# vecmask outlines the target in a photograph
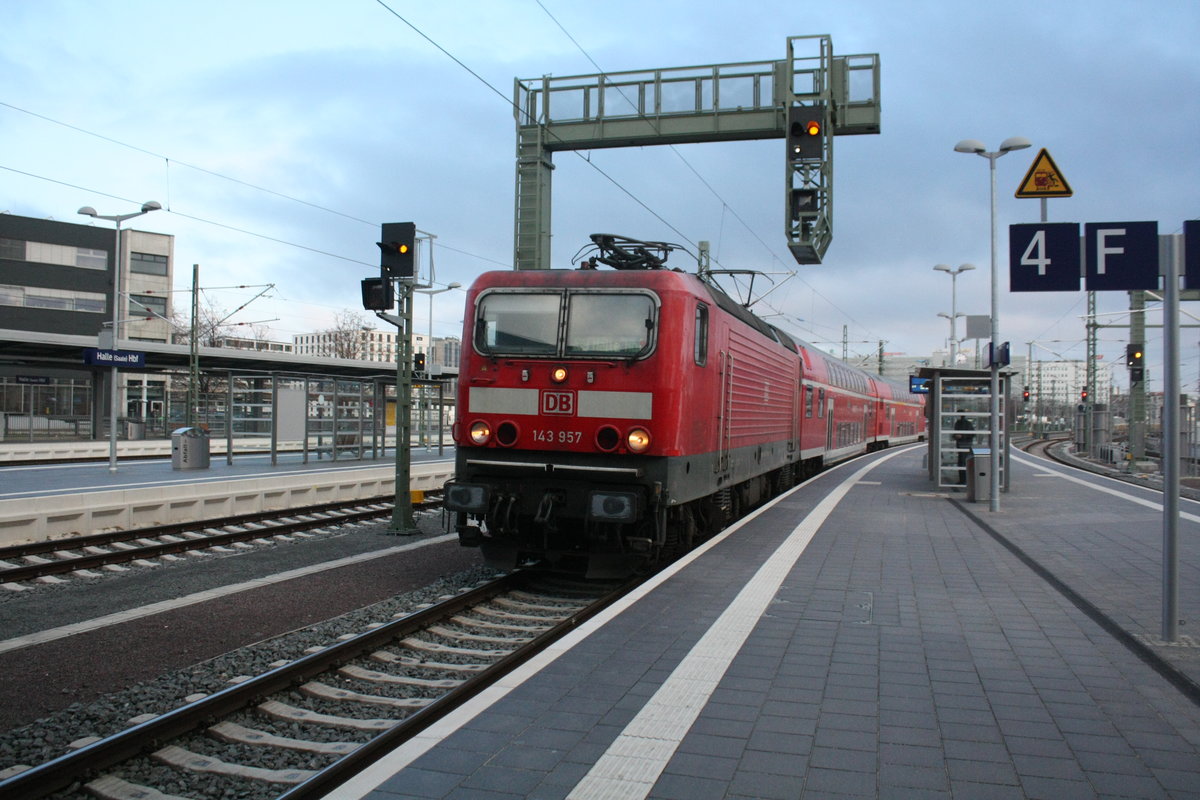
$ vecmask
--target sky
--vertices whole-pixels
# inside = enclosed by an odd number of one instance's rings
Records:
[[[797,265],[785,246],[783,140],[598,150],[554,155],[553,265],[564,268],[593,231],[710,247],[719,267],[767,272],[771,292],[753,309],[797,337],[853,355],[884,351],[922,357],[947,346],[952,282],[933,265],[976,265],[957,278],[957,311],[976,316],[991,312],[988,161],[953,149],[961,139],[976,138],[995,151],[1006,138],[1023,135],[1034,145],[996,161],[1000,338],[1034,359],[1084,359],[1086,294],[1008,292],[1008,224],[1039,221],[1040,201],[1012,196],[1040,148],[1047,148],[1075,196],[1048,201],[1048,219],[1057,222],[1157,221],[1160,235],[1180,232],[1183,220],[1200,218],[1200,4],[1190,0],[1011,0],[1003,5],[942,0],[805,2],[482,0],[434,3],[403,0],[146,2],[139,0],[8,0],[0,46],[0,212],[88,224],[79,207],[120,215],[156,199],[165,208],[126,225],[175,236],[175,286],[186,291],[196,263],[206,300],[231,312],[273,283],[230,321],[265,324],[277,340],[332,326],[337,314],[361,311],[359,280],[378,274],[378,224],[410,220],[435,237],[433,283],[467,285],[482,272],[512,265],[516,132],[511,103],[514,79],[784,59],[788,36],[829,35],[835,55],[879,54],[881,74],[881,134],[836,138],[833,239],[822,265]],[[1102,358],[1120,364],[1128,340],[1125,292],[1097,293]],[[464,295],[454,290],[416,302],[415,330],[460,335]],[[1200,391],[1200,331],[1182,332],[1184,391]],[[1151,390],[1161,388],[1161,330],[1149,330],[1146,345]],[[1182,304],[1187,324],[1200,305]],[[670,265],[694,269],[682,253]]]

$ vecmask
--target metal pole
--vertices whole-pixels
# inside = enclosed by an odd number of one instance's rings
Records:
[[[1087,301],[1086,344],[1087,362],[1085,366],[1085,379],[1088,396],[1084,404],[1084,446],[1085,452],[1089,457],[1094,455],[1094,445],[1093,426],[1096,385],[1096,339],[1098,327],[1096,321],[1096,292],[1087,292]]]
[[[1163,559],[1162,640],[1173,643],[1177,637],[1178,613],[1178,572],[1177,545],[1179,509],[1180,403],[1179,336],[1179,267],[1182,254],[1180,236],[1165,236],[1164,293],[1163,315],[1164,347],[1164,400],[1162,434],[1162,469],[1164,481],[1163,520]]]
[[[1130,377],[1128,437],[1131,462],[1136,462],[1145,459],[1146,405],[1147,370],[1143,368],[1143,380],[1135,382]],[[1129,343],[1141,344],[1144,348],[1146,342],[1145,307],[1145,291],[1137,290],[1129,293],[1130,322],[1129,335]]]
[[[199,393],[200,379],[199,374],[198,338],[199,334],[198,325],[199,316],[198,283],[199,264],[193,264],[192,278],[191,319],[189,362],[189,374],[187,394],[187,407],[185,413],[185,426],[192,427],[195,423],[195,410],[199,402]]]
[[[1037,363],[1037,378],[1036,382],[1037,402],[1036,406],[1037,410],[1037,429],[1039,438],[1044,435],[1045,431],[1043,393],[1042,368],[1042,361],[1039,359]]]
[[[112,348],[115,352],[120,349],[119,342],[120,301],[121,255],[121,218],[115,219],[116,248],[114,259],[112,334]],[[118,382],[118,369],[114,362],[110,374],[110,419],[109,442],[109,471],[114,474],[117,470],[117,406],[119,401]]]
[[[411,487],[411,428],[412,386],[413,278],[397,279],[403,324],[399,331],[396,384],[396,452],[393,514],[389,533],[396,535],[411,535],[419,532],[412,517]]]
[[[996,212],[996,160],[1002,153],[988,155],[990,176],[991,261],[990,267],[991,277],[991,303],[990,307],[991,347],[989,417],[989,445],[991,457],[989,511],[999,512],[999,497],[1001,460],[1000,443],[999,386],[1000,388],[998,356],[999,352],[999,310],[998,306],[999,288],[997,265],[998,238]]]
[[[1033,360],[1032,356],[1033,352],[1033,342],[1029,342],[1027,349],[1027,359],[1024,372],[1024,384],[1027,389],[1033,389],[1032,370]],[[1027,402],[1023,404],[1022,410],[1026,417],[1026,426],[1028,431],[1031,435],[1034,433],[1035,421],[1029,419],[1029,407]]]
[[[226,454],[226,462],[229,466],[233,464],[233,429],[234,407],[234,375],[231,369],[227,373],[226,407],[225,422]]]
[[[438,422],[437,426],[438,438],[438,454],[440,458],[444,455],[444,438],[443,434],[444,420],[444,382],[438,381]]]
[[[956,293],[956,289],[957,271],[951,271],[952,285],[952,306],[950,322],[951,330],[950,353],[950,368],[956,367],[957,343],[958,343],[956,325],[957,318]]]

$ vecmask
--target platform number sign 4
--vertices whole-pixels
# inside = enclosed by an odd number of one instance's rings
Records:
[[[1042,223],[1010,225],[1010,290],[1014,292],[1047,291],[1078,291],[1080,287],[1081,267],[1079,232],[1079,223]]]

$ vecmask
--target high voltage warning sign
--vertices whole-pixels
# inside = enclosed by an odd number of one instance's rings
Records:
[[[1073,193],[1071,188],[1046,149],[1042,148],[1018,188],[1014,197],[1021,198],[1071,197]]]

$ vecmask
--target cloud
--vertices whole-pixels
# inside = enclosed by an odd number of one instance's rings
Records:
[[[5,171],[0,210],[74,220],[75,208],[160,200],[172,210],[139,221],[144,228],[174,234],[181,277],[194,262],[214,284],[275,282],[280,300],[254,304],[280,316],[279,331],[300,331],[322,316],[358,306],[358,282],[375,268],[377,223],[410,219],[438,236],[438,279],[463,283],[512,259],[515,128],[509,99],[514,78],[592,73],[593,61],[610,71],[782,59],[788,34],[829,33],[836,53],[879,53],[882,67],[882,134],[836,140],[834,240],[823,266],[792,263],[784,242],[782,145],[777,140],[555,154],[552,236],[555,265],[564,266],[590,233],[603,231],[671,241],[710,242],[720,265],[765,269],[781,283],[760,308],[805,320],[797,332],[818,340],[889,341],[888,349],[924,354],[946,340],[949,288],[933,264],[974,262],[980,269],[959,279],[959,310],[986,314],[990,299],[988,163],[952,151],[959,138],[979,138],[990,146],[1019,133],[1035,147],[997,161],[997,217],[1001,233],[1001,285],[1006,287],[1005,226],[1038,218],[1040,204],[1011,197],[1038,148],[1047,146],[1075,190],[1075,198],[1049,202],[1051,220],[1158,219],[1163,233],[1200,214],[1200,189],[1181,177],[1200,173],[1200,154],[1191,143],[1200,127],[1200,60],[1193,41],[1200,19],[1196,4],[1013,0],[1004,10],[917,0],[899,6],[858,0],[834,4],[688,2],[583,4],[542,0],[555,22],[534,2],[391,5],[479,79],[378,4],[278,3],[139,6],[129,10],[54,1],[14,6],[0,35],[0,67],[8,79],[0,100],[150,152],[142,152],[0,106],[0,164],[41,178]],[[1015,296],[1001,288],[1002,334],[1016,342],[1084,336],[1077,295]],[[1125,295],[1114,292],[1099,299],[1102,312],[1121,308]],[[267,192],[192,169],[189,164],[271,190]],[[1102,334],[1115,358],[1120,330]]]

